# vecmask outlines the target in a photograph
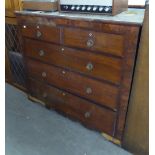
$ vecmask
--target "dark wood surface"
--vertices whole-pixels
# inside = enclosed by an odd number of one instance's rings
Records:
[[[138,44],[137,44],[139,41],[140,30],[137,26],[137,28],[132,28],[126,31],[125,40],[126,40],[125,45],[125,49],[124,47],[125,52],[125,56],[124,57],[122,67],[123,65],[122,74],[122,78],[120,90],[119,103],[119,110],[117,123],[116,127],[117,125],[116,135],[114,135],[118,138],[123,136],[124,132],[123,132],[124,130],[126,117],[126,113],[127,111],[130,94],[132,83],[133,76],[135,64],[136,57],[136,53],[138,48]]]
[[[38,25],[43,28],[42,34],[46,38],[39,39],[33,36],[36,34],[28,32],[31,35],[26,35],[26,33],[23,36],[25,60],[28,72],[28,78],[30,77],[35,80],[39,80],[46,85],[50,85],[66,91],[72,94],[88,101],[91,105],[98,104],[102,111],[103,107],[115,113],[116,117],[113,133],[113,137],[122,140],[124,131],[127,110],[131,87],[136,55],[137,52],[141,27],[140,25],[108,22],[80,20],[80,19],[75,20],[61,17],[56,17],[33,15],[23,15],[18,14],[18,23],[22,32],[23,30],[23,25],[32,25],[33,32],[36,32]],[[94,64],[94,68],[91,73],[87,71],[86,66],[90,62]],[[92,46],[88,48],[87,42],[90,38],[94,41]],[[45,55],[40,57],[37,52],[44,49]],[[60,107],[62,111],[67,112],[67,107]],[[102,131],[109,134],[112,130],[108,131],[103,129]],[[76,115],[77,119],[79,117],[77,113]],[[100,111],[96,110],[96,114]],[[70,117],[74,117],[71,114]],[[88,122],[84,123],[88,125]],[[62,48],[64,49],[62,53]]]
[[[110,34],[99,32],[89,31],[77,29],[69,28],[65,28],[64,31],[64,45],[69,46],[70,46],[78,48],[82,48],[93,51],[93,50],[95,51],[111,54],[118,56],[122,56],[123,54],[123,45],[124,40],[122,35]],[[87,45],[89,41],[92,41],[92,46],[88,47],[90,46]]]
[[[36,81],[36,80],[29,79],[29,84],[31,92],[31,96],[32,95],[37,98],[46,103],[49,108],[53,108],[75,119],[80,121],[90,128],[95,129],[100,131],[104,131],[111,135],[113,135],[114,131],[114,127],[116,118],[116,113],[93,104],[92,103],[73,95],[64,91]]]
[[[23,36],[36,39],[41,40],[47,41],[55,43],[60,43],[60,29],[56,27],[43,26],[39,24],[37,25],[31,25],[25,24],[22,26],[22,30],[21,31]]]
[[[106,20],[102,21],[98,19],[88,20],[90,19],[82,19],[78,18],[76,19],[72,19],[70,16],[69,18],[65,17],[51,15],[45,14],[47,15],[35,14],[23,14],[19,12],[17,12],[16,15],[18,19],[18,25],[21,27],[26,24],[32,24],[36,25],[36,24],[40,25],[53,26],[58,26],[56,27],[63,26],[68,27],[82,28],[88,30],[103,31],[101,32],[116,34],[122,34],[127,31],[125,30],[127,29],[135,27],[141,27],[142,25],[142,23],[130,22],[127,21],[122,23],[122,21],[120,21]]]
[[[118,92],[118,88],[114,86],[109,85],[105,83],[91,79],[63,69],[48,65],[38,62],[33,60],[27,59],[28,72],[30,77],[49,83],[70,92],[72,92],[83,97],[95,102],[113,109],[116,109],[117,105]],[[45,73],[47,75],[43,76],[45,75],[41,75]]]
[[[82,73],[98,79],[101,80],[105,80],[111,82],[115,84],[120,84],[121,78],[121,64],[122,60],[120,59],[92,53],[88,51],[74,49],[56,45],[28,39],[25,39],[25,43],[26,47],[25,48],[25,52],[26,56],[39,60],[46,63],[53,64],[54,64],[61,67]]]

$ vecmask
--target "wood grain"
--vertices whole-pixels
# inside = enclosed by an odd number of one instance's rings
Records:
[[[127,10],[128,8],[128,0],[113,0],[113,6],[112,15],[115,15],[122,12]]]
[[[30,79],[29,82],[31,91],[31,95],[39,99],[44,102],[50,107],[62,112],[73,119],[79,120],[80,121],[86,126],[90,128],[99,130],[100,131],[105,132],[111,135],[113,135],[116,116],[115,112],[105,109],[93,104],[92,103],[66,92],[56,88],[40,83],[35,80]]]
[[[8,17],[12,17],[10,18],[15,17],[14,11],[18,11],[22,9],[21,6],[21,0],[6,0],[5,3],[5,16]]]
[[[122,60],[117,58],[108,57],[103,55],[98,55],[87,51],[81,50],[77,50],[72,48],[68,48],[63,46],[58,46],[53,44],[45,43],[38,41],[27,39],[25,39],[25,47],[26,45],[25,52],[26,56],[42,61],[47,63],[56,65],[64,68],[74,70],[72,71],[77,71],[83,74],[96,78],[100,80],[105,80],[111,82],[115,84],[120,84],[121,78],[121,64]],[[93,65],[93,69],[89,69],[88,67],[91,63]],[[44,53],[39,53],[42,52]],[[42,54],[44,55],[39,55]]]
[[[51,83],[51,84],[68,91],[84,97],[88,99],[96,102],[100,104],[108,107],[114,109],[117,107],[117,103],[116,105],[118,94],[118,88],[114,86],[109,85],[105,83],[100,82],[92,79],[87,78],[75,73],[64,70],[63,69],[48,65],[35,61],[28,59],[27,60],[27,61],[29,76],[36,79],[41,80],[45,82]],[[46,77],[42,77],[42,72],[46,73]],[[87,93],[87,89],[89,89],[91,92],[89,93]]]
[[[56,37],[60,38],[53,43],[47,38],[39,41],[34,41],[35,38],[30,36],[28,41],[26,36],[23,35],[25,60],[28,72],[27,77],[40,81],[46,85],[48,84],[58,88],[64,90],[89,102],[116,112],[116,118],[113,133],[113,137],[122,141],[124,130],[128,105],[132,83],[132,81],[136,59],[137,49],[138,49],[141,26],[140,24],[136,24],[107,21],[102,21],[96,20],[92,21],[83,19],[71,19],[66,17],[33,15],[25,15],[17,14],[18,23],[21,28],[24,24],[34,26],[35,32],[37,24],[44,27],[48,37],[51,37],[50,28],[56,28],[60,30],[58,36],[58,33],[54,33]],[[93,62],[95,67],[92,73],[86,72],[85,64],[90,61]],[[89,39],[94,40],[94,45],[89,49],[86,44]],[[42,49],[46,52],[43,57],[38,56],[38,50]],[[63,107],[62,111],[67,111],[67,108]],[[45,77],[41,77],[43,72],[46,72],[42,75]],[[75,115],[78,119],[78,114]],[[62,54],[62,48],[64,49]],[[35,50],[37,46],[37,51]]]
[[[119,35],[103,33],[99,32],[89,31],[77,29],[69,28],[64,28],[64,45],[80,48],[82,48],[93,51],[97,51],[101,53],[105,53],[112,54],[118,56],[123,56],[123,40],[124,42],[123,36]],[[88,47],[87,44],[87,43],[90,39],[91,40],[95,43],[94,44],[92,47]]]
[[[54,11],[58,10],[58,3],[56,2],[49,2],[43,1],[45,2],[41,2],[37,1],[39,2],[31,1],[24,1],[23,4],[23,9],[29,10],[33,10],[48,11]]]
[[[133,28],[135,27],[131,28],[126,31],[126,35],[125,40],[126,40],[125,47],[126,50],[124,60],[123,58],[122,79],[120,90],[119,108],[118,106],[119,110],[120,109],[118,114],[118,118],[116,130],[116,138],[123,138],[126,116],[130,94],[132,81],[134,70],[135,61],[137,48],[139,40],[138,41],[139,37],[140,29],[138,28]],[[130,39],[129,37],[130,35]]]
[[[17,25],[17,20],[14,16],[13,18],[11,17],[5,17],[5,23],[8,24]]]
[[[125,130],[123,143],[123,147],[134,153],[134,154],[147,155],[149,154],[149,10],[148,5],[145,14],[144,23],[142,31],[141,39],[140,40],[140,44],[135,71],[132,89],[131,94],[128,111],[127,116],[126,126]]]
[[[53,26],[52,28],[52,26],[36,25],[29,25],[25,24],[27,25],[22,25],[21,30],[22,35],[26,37],[32,38],[45,41],[56,43],[60,43],[60,29]],[[41,33],[40,36],[41,37],[37,37],[37,32]],[[26,26],[26,28],[23,27]]]

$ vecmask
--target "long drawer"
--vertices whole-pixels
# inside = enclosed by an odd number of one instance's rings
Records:
[[[124,46],[124,39],[123,35],[114,34],[110,34],[101,32],[97,32],[85,30],[78,29],[72,28],[64,28],[64,44],[69,46],[73,46],[74,47],[87,49],[93,51],[97,51],[101,53],[105,53],[112,54],[118,56],[123,56]]]
[[[26,56],[40,60],[44,62],[45,62],[66,68],[81,72],[87,75],[89,75],[98,79],[102,80],[106,80],[112,82],[116,84],[119,84],[121,80],[121,60],[117,58],[113,58],[101,55],[90,53],[92,52],[87,52],[70,48],[64,47],[38,41],[27,39],[25,39],[25,52]]]
[[[42,25],[35,25],[31,24],[33,25],[22,25],[21,30],[21,32],[23,36],[35,39],[51,42],[56,43],[60,43],[60,29],[58,27]]]
[[[112,111],[102,108],[76,96],[72,95],[71,94],[45,84],[36,81],[31,79],[30,81],[29,79],[29,84],[32,96],[37,98],[44,102],[49,106],[56,109],[57,110],[64,113],[72,118],[80,121],[90,128],[96,129],[102,132],[105,132],[111,135],[113,135],[114,131],[114,127],[116,118],[116,113]]]
[[[42,80],[46,82],[73,93],[100,104],[108,107],[113,109],[117,109],[117,102],[119,89],[116,87],[99,81],[91,79],[69,71],[64,70],[60,68],[41,63],[30,59],[27,59],[27,64],[29,76],[34,78],[37,79]]]

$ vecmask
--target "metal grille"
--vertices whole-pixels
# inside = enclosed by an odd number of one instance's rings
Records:
[[[6,47],[8,54],[10,63],[11,73],[12,71],[13,81],[14,83],[25,87],[25,68],[24,66],[22,52],[21,41],[19,33],[17,26],[18,25],[6,24],[5,23],[5,28],[6,28],[5,32],[6,40]]]

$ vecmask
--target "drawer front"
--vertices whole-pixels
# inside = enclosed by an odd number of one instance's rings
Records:
[[[113,135],[114,130],[114,126],[116,118],[116,113],[112,111],[102,108],[76,96],[72,95],[71,94],[58,89],[44,84],[42,83],[36,82],[36,80],[29,80],[29,83],[31,91],[31,95],[39,99],[47,104],[53,108],[62,112],[74,119],[76,119],[80,121],[90,128],[96,129],[102,132],[105,132],[111,135]]]
[[[123,40],[124,40],[123,36],[121,35],[104,33],[100,32],[96,32],[83,30],[70,28],[64,28],[64,44],[70,46],[76,47],[78,48],[82,48],[94,51],[99,51],[97,52],[112,54],[118,56],[123,56],[124,46]]]
[[[22,25],[21,32],[23,36],[36,39],[40,40],[47,41],[55,43],[60,43],[60,29],[56,27],[41,25]]]
[[[37,79],[42,80],[58,87],[78,95],[95,102],[113,109],[115,109],[117,108],[118,88],[114,86],[107,84],[91,79],[82,76],[78,74],[67,71],[53,66],[48,65],[35,61],[28,59],[27,61],[29,76],[33,77]]]
[[[25,42],[26,45],[25,52],[27,56],[33,58],[49,63],[59,66],[77,71],[101,80],[106,80],[114,83],[119,84],[121,80],[121,60],[116,58],[113,58],[96,54],[90,53],[92,52],[87,52],[59,46],[54,45],[46,43],[43,43],[39,41],[29,40],[31,39],[26,39]]]

